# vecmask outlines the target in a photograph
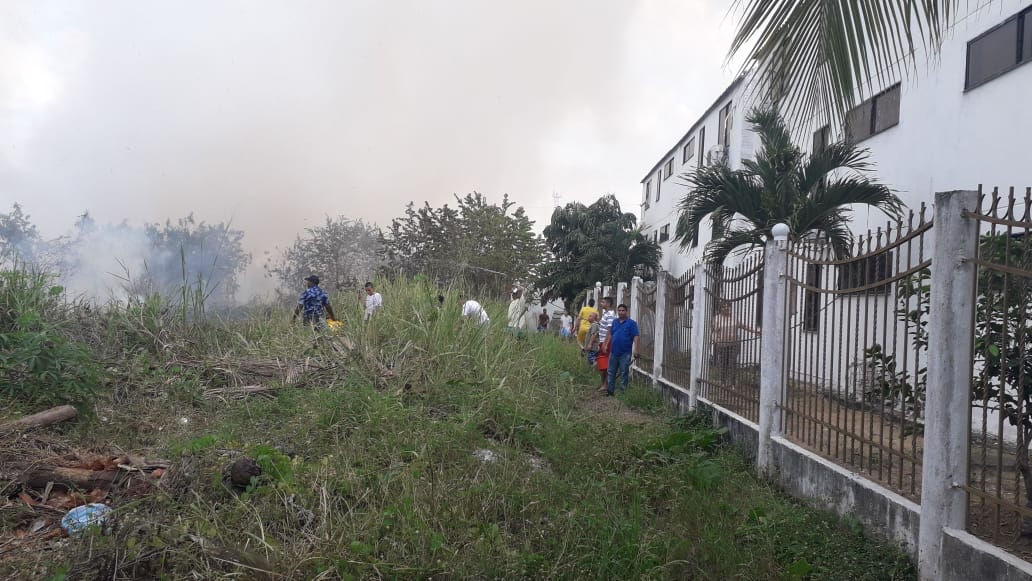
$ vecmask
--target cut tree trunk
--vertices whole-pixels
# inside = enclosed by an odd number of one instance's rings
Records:
[[[0,431],[4,431],[40,427],[68,420],[77,416],[78,412],[73,406],[67,405],[62,405],[28,416],[9,422],[0,425]]]

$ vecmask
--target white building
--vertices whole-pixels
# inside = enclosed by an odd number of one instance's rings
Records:
[[[905,203],[916,210],[922,203],[930,205],[936,191],[975,189],[979,184],[1023,187],[1032,185],[1032,117],[1024,104],[1032,95],[1032,67],[1021,66],[1032,61],[1032,3],[1028,0],[999,0],[971,10],[948,33],[937,60],[927,65],[919,54],[916,75],[882,84],[865,93],[871,96],[847,115],[846,128],[819,127],[809,119],[801,125],[812,138],[798,144],[805,148],[849,137],[870,151],[876,179],[896,190]],[[687,190],[677,175],[724,154],[732,168],[739,168],[742,159],[751,156],[758,140],[743,120],[755,102],[749,76],[734,81],[677,143],[660,158],[642,181],[642,223],[645,233],[664,243],[661,267],[678,276],[695,264],[708,237],[703,235],[698,249],[685,254],[672,242],[677,216],[676,206]],[[854,232],[863,232],[886,224],[880,212],[857,209]]]

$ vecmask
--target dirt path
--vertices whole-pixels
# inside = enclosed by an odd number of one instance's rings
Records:
[[[640,425],[660,423],[660,419],[630,407],[619,399],[605,396],[596,392],[594,387],[584,387],[584,394],[578,399],[577,409],[589,417],[607,418],[623,424],[635,424]]]

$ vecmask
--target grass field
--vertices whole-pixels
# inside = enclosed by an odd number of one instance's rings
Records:
[[[0,433],[0,466],[20,468],[61,458],[132,454],[171,461],[163,476],[139,476],[150,484],[143,491],[114,490],[104,498],[115,510],[105,526],[73,539],[58,535],[55,510],[39,502],[41,493],[12,479],[0,480],[0,577],[26,579],[364,579],[369,578],[640,579],[914,579],[914,567],[896,547],[864,535],[861,527],[785,498],[768,483],[754,477],[750,465],[699,417],[675,418],[649,389],[636,385],[620,400],[600,398],[593,392],[594,377],[573,345],[545,335],[518,341],[504,333],[504,304],[488,304],[492,322],[485,331],[460,319],[461,292],[450,290],[443,308],[436,307],[436,290],[421,280],[381,284],[386,307],[366,326],[353,297],[334,305],[346,322],[340,335],[319,335],[290,325],[287,309],[254,308],[232,320],[199,315],[195,305],[153,302],[90,309],[55,295],[34,305],[23,296],[32,285],[12,290],[0,322],[5,337],[35,332],[17,321],[34,309],[69,350],[84,349],[98,365],[80,376],[98,386],[93,396],[62,393],[60,382],[40,383],[34,391],[9,390],[11,417],[71,398],[86,412],[76,420],[27,433]],[[223,475],[227,466],[238,458],[255,458],[263,473],[242,489],[233,489]],[[242,395],[244,385],[261,385],[266,395]]]

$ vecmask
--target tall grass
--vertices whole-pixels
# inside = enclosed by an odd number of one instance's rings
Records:
[[[127,308],[106,314],[117,329],[136,328],[136,317],[161,321],[159,350],[142,344],[112,372],[118,381],[131,377],[133,386],[115,405],[101,404],[103,418],[72,431],[83,446],[111,445],[176,459],[157,495],[117,504],[110,533],[76,541],[30,562],[0,564],[0,576],[66,570],[72,578],[263,578],[274,579],[449,578],[583,579],[636,578],[762,579],[785,578],[874,579],[913,578],[913,570],[897,550],[864,538],[844,523],[784,500],[765,483],[755,480],[740,455],[721,446],[719,435],[700,423],[666,422],[666,409],[638,386],[629,397],[648,413],[609,414],[623,404],[594,395],[595,376],[572,344],[539,334],[520,341],[505,333],[505,304],[486,302],[491,324],[485,329],[462,317],[463,288],[437,289],[420,280],[382,281],[383,309],[365,323],[358,295],[334,296],[335,309],[345,325],[343,334],[319,333],[288,323],[290,309],[257,309],[244,318],[177,323],[164,319],[160,309],[129,315]],[[311,362],[326,371],[300,386],[281,385],[274,399],[214,400],[197,395],[215,380],[203,363],[232,356],[250,360],[277,358]],[[244,491],[234,491],[221,479],[224,468],[238,453],[256,458],[265,470],[260,482]],[[111,336],[105,351],[116,353],[125,337]]]

